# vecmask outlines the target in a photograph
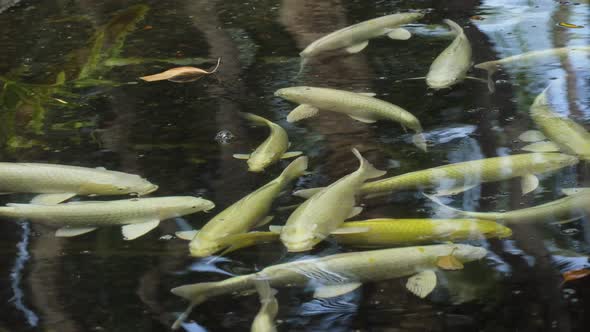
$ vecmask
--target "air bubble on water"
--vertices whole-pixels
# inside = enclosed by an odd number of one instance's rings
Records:
[[[166,235],[164,235],[159,238],[161,240],[170,240],[174,237],[172,235],[168,234]]]
[[[508,82],[507,80],[499,79],[500,80],[496,80],[495,83],[498,84],[507,84]]]
[[[216,141],[221,144],[227,144],[236,137],[234,135],[231,131],[227,130],[222,130],[218,132],[215,137],[215,141]]]

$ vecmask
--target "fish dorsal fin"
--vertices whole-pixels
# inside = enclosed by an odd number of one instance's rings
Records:
[[[425,297],[433,291],[436,286],[437,278],[435,272],[431,270],[427,270],[419,273],[409,278],[406,284],[406,288],[411,292],[417,296],[421,298]]]
[[[524,195],[533,191],[539,186],[539,179],[533,174],[527,174],[522,177],[521,184],[522,191],[523,195]]]
[[[282,232],[283,226],[274,225],[270,225],[269,227],[269,231],[276,234],[280,234]]]
[[[359,151],[355,148],[353,148],[352,151],[353,153],[357,158],[359,160],[360,164],[359,170],[362,170],[365,179],[370,179],[380,177],[386,174],[386,172],[377,169],[368,161],[364,158],[362,156]]]
[[[71,198],[77,195],[75,194],[77,193],[56,193],[54,194],[40,194],[36,196],[31,200],[30,204],[52,205],[58,204]]]
[[[247,160],[249,159],[251,155],[249,154],[233,154],[233,158],[243,160]]]
[[[517,137],[523,142],[525,142],[530,143],[542,141],[546,139],[546,136],[541,132],[537,130],[527,130]]]
[[[299,156],[303,154],[303,152],[299,151],[293,151],[289,152],[285,152],[281,157],[281,159],[286,159],[293,158]]]
[[[376,95],[376,93],[370,92],[356,92],[357,94],[369,97],[375,97]]]
[[[362,213],[363,209],[362,207],[353,207],[350,214],[349,214],[348,218],[352,218]]]
[[[96,167],[95,169],[98,170],[105,171],[108,170],[104,167]]]
[[[160,224],[160,220],[155,218],[151,219],[152,218],[146,218],[146,219],[136,223],[132,223],[122,226],[122,233],[125,240],[132,240],[137,238],[147,233],[155,228]]]
[[[295,191],[292,195],[295,196],[307,199],[311,197],[319,192],[324,189],[326,189],[323,187],[317,187],[319,188],[315,188],[303,189]]]
[[[369,43],[370,42],[366,41],[359,43],[348,47],[344,50],[347,52],[351,54],[359,53],[360,52],[367,47]]]
[[[346,294],[355,290],[360,287],[363,283],[355,282],[350,283],[341,284],[333,285],[327,285],[321,286],[316,288],[314,292],[314,298],[328,298],[340,296]]]
[[[451,254],[437,257],[436,263],[439,268],[446,270],[459,270],[464,268],[464,265],[455,257],[454,257],[452,251]]]
[[[357,115],[349,115],[352,119],[365,123],[373,123],[377,122],[377,120],[366,117],[362,117]]]
[[[185,240],[191,241],[197,235],[198,231],[199,230],[191,230],[187,231],[181,231],[175,232],[175,236],[180,239]]]
[[[558,145],[552,142],[548,141],[541,141],[543,142],[538,142],[526,145],[521,150],[525,151],[534,152],[556,152],[560,151],[560,149]]]
[[[331,232],[332,235],[350,234],[354,234],[365,233],[370,231],[370,227],[341,227]]]
[[[407,40],[411,38],[412,34],[407,30],[403,28],[394,28],[396,29],[392,29],[387,32],[387,36],[391,39],[396,40]]]
[[[96,227],[64,227],[60,228],[56,231],[55,236],[60,237],[72,237],[81,235],[93,231],[97,229]]]
[[[274,216],[266,216],[257,223],[254,227],[255,228],[263,226],[269,223],[273,220]]]
[[[319,112],[319,109],[311,105],[307,104],[301,104],[290,112],[287,117],[287,121],[291,123],[316,116]]]

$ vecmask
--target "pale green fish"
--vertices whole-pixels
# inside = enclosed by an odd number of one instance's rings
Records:
[[[569,196],[551,202],[527,208],[504,212],[476,212],[464,211],[452,208],[444,204],[438,198],[431,196],[425,195],[434,202],[450,210],[460,217],[469,218],[475,218],[487,220],[502,221],[507,224],[540,222],[567,222],[579,219],[587,215],[590,211],[590,189],[586,188],[580,188],[576,189],[567,189],[563,191]]]
[[[268,216],[273,201],[285,188],[289,183],[303,174],[307,167],[308,161],[307,157],[302,157],[296,158],[277,178],[231,205],[207,222],[200,231],[178,232],[177,236],[184,238],[192,238],[189,247],[191,255],[198,257],[205,257],[215,253],[227,246],[223,239],[233,235],[247,232],[252,229],[266,224],[272,220],[272,216]]]
[[[290,112],[287,118],[287,122],[294,122],[317,115],[320,110],[324,110],[343,113],[356,120],[366,123],[373,123],[379,120],[388,120],[400,123],[403,126],[414,130],[417,134],[413,136],[413,141],[416,146],[425,151],[427,149],[425,140],[422,134],[422,128],[420,122],[414,115],[398,106],[382,100],[373,97],[373,93],[357,93],[333,89],[303,86],[278,89],[274,95],[299,104],[300,105]]]
[[[307,200],[291,214],[281,232],[281,241],[287,248],[289,252],[297,252],[310,250],[335,230],[339,228],[345,219],[353,217],[361,212],[362,208],[356,207],[356,196],[362,184],[368,179],[383,176],[385,172],[376,169],[366,160],[360,154],[357,150],[353,148],[353,152],[360,162],[358,170],[340,179]]]
[[[470,43],[461,27],[457,23],[445,18],[444,22],[457,34],[453,41],[432,63],[426,77],[427,85],[431,88],[436,89],[440,89],[449,87],[464,80],[469,69],[472,63],[472,51]]]
[[[408,290],[422,298],[430,294],[437,284],[435,271],[439,268],[446,269],[461,269],[465,263],[482,259],[487,253],[486,249],[463,244],[445,244],[441,245],[422,246],[344,253],[290,262],[267,267],[257,273],[233,277],[222,281],[191,284],[171,289],[172,293],[190,301],[189,307],[174,323],[173,328],[178,328],[190,313],[193,307],[217,296],[234,294],[241,295],[250,293],[255,287],[256,280],[262,279],[268,281],[271,287],[299,287],[310,286],[314,288],[314,297],[327,298],[339,296],[353,291],[365,283],[410,276],[406,284]]]
[[[446,165],[418,171],[411,172],[396,176],[366,183],[361,187],[361,193],[370,197],[406,190],[420,190],[431,189],[435,191],[435,195],[453,195],[470,189],[482,183],[498,181],[521,177],[521,184],[523,195],[538,188],[539,181],[535,174],[550,172],[569,166],[577,164],[578,160],[576,157],[564,154],[550,153],[526,153],[514,155],[482,159]],[[322,188],[312,188],[295,192],[294,195],[305,198],[310,197]]]
[[[148,63],[165,63],[179,65],[183,66],[198,65],[206,63],[215,63],[216,60],[204,58],[144,58],[136,57],[120,58],[114,57],[116,58],[109,58],[105,60],[104,65],[110,67],[115,67],[122,66],[143,64]]]
[[[158,186],[137,175],[107,170],[101,167],[91,168],[54,164],[32,163],[18,163],[0,162],[0,193],[36,193],[43,194],[36,197],[33,201],[35,203],[56,204],[66,200],[76,195],[119,195],[132,194],[145,195],[157,190]]]
[[[9,203],[4,207],[0,207],[0,217],[11,218],[23,218],[51,226],[62,227],[57,230],[55,235],[59,237],[70,237],[85,234],[103,226],[122,225],[122,232],[125,240],[131,240],[143,235],[158,226],[160,221],[211,209],[215,206],[213,202],[200,198],[188,196],[172,196],[168,197],[141,198],[107,201],[84,201],[59,204],[19,204]]]
[[[270,130],[270,134],[268,138],[250,154],[233,154],[234,158],[241,159],[247,159],[247,163],[251,172],[261,172],[267,167],[275,163],[281,159],[293,158],[302,154],[300,151],[287,152],[287,150],[290,145],[287,133],[282,127],[262,117],[249,113],[242,113],[243,117],[255,123],[268,126]]]
[[[586,160],[590,160],[590,133],[582,126],[568,118],[561,116],[553,111],[552,107],[547,100],[547,88],[540,94],[536,98],[530,109],[530,114],[535,123],[541,131],[551,142],[538,142],[523,147],[523,150],[536,152],[542,150],[547,152],[554,151],[560,151],[578,156],[582,159]]]
[[[569,55],[580,54],[590,54],[590,46],[573,46],[569,47],[557,48],[533,51],[512,56],[497,60],[480,63],[475,65],[474,68],[482,69],[487,71],[488,79],[488,86],[491,92],[495,90],[494,83],[492,77],[495,72],[502,66],[507,65],[529,65],[531,62],[540,58],[544,58],[555,57],[555,60],[558,60]]]
[[[414,244],[451,241],[477,240],[485,238],[505,238],[512,235],[511,229],[493,221],[472,219],[393,219],[384,218],[344,222],[337,231],[330,234],[333,239],[340,244],[356,247],[372,248]],[[223,239],[227,247],[221,255],[224,255],[243,248],[268,243],[274,243],[279,241],[282,227],[273,225],[270,232],[249,232],[227,237]],[[353,233],[347,232],[348,228],[356,231]],[[362,229],[362,232],[355,232]]]
[[[313,57],[326,52],[344,49],[348,53],[358,53],[367,47],[370,39],[386,35],[390,38],[396,40],[406,40],[411,37],[411,33],[405,29],[398,27],[423,18],[424,14],[420,13],[397,13],[376,18],[361,22],[353,25],[333,32],[313,42],[304,49],[300,54],[302,58],[301,68],[302,70],[308,58]]]
[[[275,318],[278,312],[278,302],[275,297],[276,290],[272,289],[268,281],[266,280],[255,280],[255,286],[260,298],[261,306],[251,326],[251,332],[277,332],[275,321]]]

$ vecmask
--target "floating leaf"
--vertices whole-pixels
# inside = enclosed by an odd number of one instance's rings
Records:
[[[582,26],[565,22],[560,22],[558,25],[562,27],[568,28],[572,28],[579,29],[577,28],[582,28],[585,26]]]
[[[173,82],[179,83],[183,83],[195,81],[207,75],[214,73],[218,69],[220,62],[221,58],[219,58],[216,67],[209,71],[194,67],[179,67],[167,70],[161,73],[156,74],[142,77],[139,78],[148,82],[166,80]]]
[[[590,270],[588,269],[582,269],[578,270],[574,270],[568,271],[564,273],[563,274],[564,281],[562,282],[564,283],[575,280],[584,278],[585,277],[590,276]]]

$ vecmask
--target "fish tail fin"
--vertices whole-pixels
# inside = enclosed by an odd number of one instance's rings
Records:
[[[310,60],[306,57],[303,57],[302,55],[300,62],[299,70],[294,79],[298,79],[303,73],[305,68],[309,61]]]
[[[536,106],[548,105],[547,94],[547,92],[551,87],[553,83],[550,83],[535,99],[531,107]]]
[[[283,171],[279,177],[284,181],[289,182],[303,175],[306,170],[308,166],[308,157],[302,156],[296,159],[289,164]]]
[[[449,26],[457,35],[462,34],[463,34],[463,28],[460,26],[455,22],[449,19],[444,19],[443,22]]]
[[[430,195],[423,193],[424,196],[436,204],[456,214],[456,215],[468,217],[472,214],[469,212],[460,210],[449,206],[440,201],[440,199],[434,195]]]
[[[362,170],[363,174],[364,174],[366,179],[370,179],[380,177],[386,174],[386,172],[377,169],[369,162],[364,158],[362,156],[359,151],[355,148],[353,148],[352,151],[359,161],[360,165],[359,169]]]
[[[495,84],[493,78],[494,73],[497,71],[497,65],[492,61],[487,61],[489,62],[485,62],[478,64],[475,65],[474,68],[485,70],[487,73],[487,83],[490,93],[494,93],[495,91]]]
[[[172,329],[178,329],[183,321],[188,317],[194,307],[199,304],[207,300],[209,292],[217,286],[218,282],[205,282],[203,283],[199,283],[180,286],[172,289],[171,292],[175,295],[179,296],[190,301],[190,303],[186,310],[179,316],[172,326]]]
[[[15,217],[15,208],[12,206],[6,206],[4,207],[0,207],[0,216],[9,217]]]
[[[265,303],[267,303],[275,301],[275,296],[278,292],[276,290],[270,287],[270,284],[268,280],[264,279],[257,279],[254,281],[255,285],[255,286],[260,298],[260,302],[264,304]]]
[[[270,125],[272,122],[260,116],[250,113],[240,113],[241,117],[250,121],[258,125]]]

